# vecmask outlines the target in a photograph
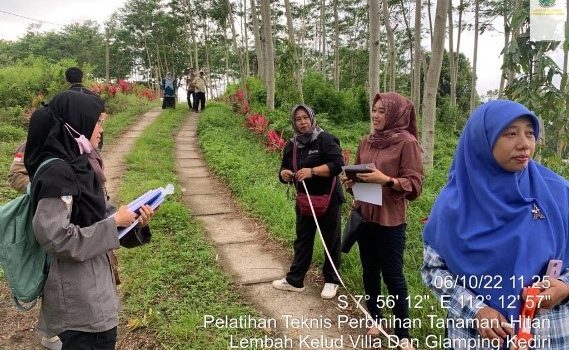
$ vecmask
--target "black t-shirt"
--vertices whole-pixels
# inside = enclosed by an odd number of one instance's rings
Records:
[[[334,136],[326,132],[321,132],[316,140],[302,148],[297,148],[296,155],[297,166],[293,168],[293,141],[288,141],[284,148],[281,166],[279,173],[279,180],[284,183],[286,182],[280,177],[280,172],[284,169],[288,169],[294,172],[304,168],[313,168],[325,164],[329,166],[331,177],[326,177],[314,176],[305,181],[307,187],[310,195],[324,195],[330,193],[331,188],[334,177],[336,177],[336,182],[334,192],[331,201],[336,203],[345,201],[338,176],[342,169],[343,161],[343,157],[339,140]],[[297,183],[297,190],[305,194],[304,186],[300,183]]]

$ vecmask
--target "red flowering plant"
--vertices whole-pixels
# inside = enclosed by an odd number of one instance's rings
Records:
[[[240,89],[235,92],[235,94],[230,97],[231,106],[233,111],[240,114],[246,115],[250,110],[249,104],[246,98],[245,99],[245,95],[244,90]]]
[[[127,93],[132,89],[131,84],[130,84],[126,81],[121,79],[118,83],[119,88],[122,93]]]
[[[286,142],[282,137],[283,133],[282,131],[280,135],[274,130],[269,130],[267,134],[267,140],[266,149],[269,151],[277,151],[282,152],[286,144]]]
[[[101,83],[94,83],[88,88],[92,91],[95,92],[95,93],[100,95],[102,92],[106,90],[105,85]]]
[[[116,86],[114,85],[110,85],[107,87],[107,91],[111,97],[114,97],[118,90]]]
[[[137,96],[145,98],[149,101],[152,101],[156,99],[157,97],[157,95],[155,91],[149,88],[145,88],[141,90],[140,89],[137,93]]]
[[[245,124],[248,129],[254,133],[261,135],[267,130],[268,126],[268,122],[266,118],[262,115],[260,114],[253,114],[248,116],[245,120]]]

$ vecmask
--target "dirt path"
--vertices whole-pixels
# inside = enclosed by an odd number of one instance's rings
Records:
[[[276,338],[291,339],[292,348],[306,347],[307,341],[311,349],[331,348],[336,349],[359,349],[359,346],[352,346],[350,336],[355,337],[366,332],[359,328],[339,327],[338,323],[340,312],[337,299],[321,300],[320,293],[323,283],[321,279],[316,284],[313,277],[308,279],[304,293],[296,293],[276,290],[270,285],[273,280],[284,277],[292,257],[284,252],[291,250],[277,245],[267,238],[266,232],[256,223],[242,215],[237,204],[233,201],[226,187],[214,178],[202,159],[197,140],[196,129],[199,115],[192,112],[177,135],[175,153],[177,173],[184,192],[183,199],[195,216],[203,223],[210,238],[216,246],[219,256],[219,260],[224,270],[230,273],[244,298],[261,311],[263,318],[276,320]],[[344,315],[351,319],[358,316]],[[342,346],[336,346],[343,338]],[[213,315],[222,318],[226,315]]]
[[[0,350],[46,350],[41,345],[35,330],[39,311],[39,306],[28,312],[18,312],[12,303],[10,291],[4,280],[0,280]],[[112,199],[116,193],[121,177],[124,172],[124,167],[122,160],[132,147],[136,138],[140,135],[145,128],[153,122],[160,112],[160,108],[154,108],[142,116],[130,130],[125,133],[113,144],[105,145],[103,155],[105,163],[105,173],[108,180],[107,189]],[[121,350],[132,349],[151,349],[155,348],[144,334],[130,334],[123,329],[119,331],[119,341],[122,346],[116,348]]]

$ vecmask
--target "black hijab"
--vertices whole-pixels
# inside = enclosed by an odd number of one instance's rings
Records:
[[[31,116],[24,160],[25,166],[32,181],[32,203],[34,211],[40,199],[65,196],[73,196],[73,205],[71,217],[71,222],[82,227],[89,226],[105,218],[106,210],[106,204],[102,186],[88,160],[88,154],[80,154],[79,148],[74,138],[65,127],[65,122],[89,140],[92,134],[100,115],[104,110],[104,102],[97,96],[69,90],[56,95],[47,106],[37,110]],[[64,161],[53,161],[43,167],[36,173],[41,163],[50,158],[59,158]]]

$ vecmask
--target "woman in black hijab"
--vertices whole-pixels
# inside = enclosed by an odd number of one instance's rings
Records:
[[[127,227],[136,220],[137,216],[124,205],[111,217],[114,208],[107,203],[95,164],[89,161],[89,155],[98,144],[104,119],[104,103],[99,97],[74,91],[65,91],[55,96],[48,106],[33,113],[30,123],[24,162],[32,181],[31,186],[34,231],[39,245],[53,258],[44,288],[38,328],[44,337],[52,337],[58,335],[62,342],[62,349],[115,349],[119,304],[115,281],[107,251],[119,248],[119,243],[117,227]],[[154,212],[147,206],[141,209],[139,227],[128,234],[129,246],[148,242],[151,235],[147,225]]]

